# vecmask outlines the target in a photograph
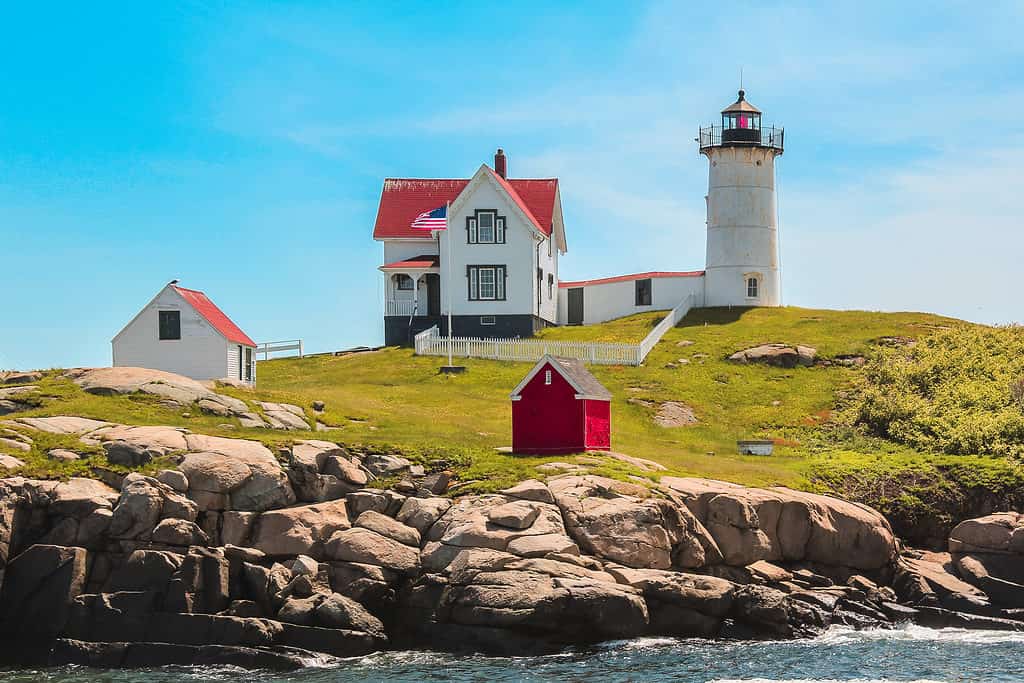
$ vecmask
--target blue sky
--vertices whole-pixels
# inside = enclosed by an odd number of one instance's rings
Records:
[[[703,267],[706,161],[695,152],[694,135],[734,99],[741,66],[749,99],[787,130],[786,154],[778,162],[784,300],[798,306],[932,311],[990,323],[1023,320],[1017,281],[1024,250],[1021,171],[1024,154],[1024,43],[1016,34],[1024,21],[1022,3],[940,3],[923,8],[882,3],[781,4],[755,3],[235,3],[11,4],[0,29],[0,368],[109,364],[111,336],[170,278],[206,291],[257,341],[302,337],[313,352],[381,341],[380,251],[370,236],[384,176],[467,177],[501,145],[508,153],[511,176],[559,176],[570,244],[560,274],[570,280],[654,269],[692,269]]]

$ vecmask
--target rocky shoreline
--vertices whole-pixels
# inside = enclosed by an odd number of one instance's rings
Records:
[[[446,472],[429,472],[393,454],[352,451],[329,441],[298,441],[279,459],[259,442],[200,435],[169,427],[129,427],[67,417],[27,418],[7,425],[29,439],[33,430],[72,434],[127,461],[155,454],[175,459],[177,470],[61,482],[12,477],[0,480],[0,659],[7,666],[77,664],[107,668],[216,663],[283,670],[396,647],[525,655],[607,640],[647,636],[770,639],[809,637],[836,623],[867,629],[910,621],[928,626],[1024,630],[1024,517],[1011,512],[962,523],[952,533],[949,554],[903,550],[883,516],[864,505],[787,489],[754,489],[711,480],[662,477],[658,483],[620,481],[578,472],[523,482],[500,493],[449,498]],[[397,482],[392,489],[370,487],[379,478]]]

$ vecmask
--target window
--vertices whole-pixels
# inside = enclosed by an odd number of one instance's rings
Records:
[[[467,266],[468,288],[469,300],[505,300],[505,289],[506,269],[505,265],[491,265],[485,266]]]
[[[746,288],[747,292],[746,296],[749,298],[757,298],[759,295],[759,282],[757,277],[748,277],[746,281]]]
[[[181,340],[180,315],[180,311],[175,310],[173,311],[159,311],[158,315],[159,319],[159,340]]]
[[[504,216],[499,216],[495,210],[476,210],[473,216],[467,217],[467,244],[505,244],[505,231],[506,221]]]
[[[552,383],[552,371],[550,370],[546,370],[545,373],[545,385],[551,385]]]
[[[494,243],[494,213],[479,213],[477,217],[478,223],[478,241],[482,243]]]
[[[549,299],[553,298],[554,285],[554,281],[553,274],[548,274],[547,282],[548,288],[548,297]]]
[[[238,379],[241,381],[244,377],[243,373],[244,367],[244,362],[243,347],[240,345],[237,346],[238,356]]]
[[[406,290],[410,291],[413,290],[413,282],[412,278],[408,275],[404,274],[396,274],[395,277],[397,284],[397,290]]]
[[[480,326],[492,326],[496,324],[496,320],[495,316],[480,316]]]
[[[245,359],[246,375],[245,380],[251,382],[253,379],[253,350],[250,346],[245,349]]]
[[[650,306],[652,302],[652,283],[651,279],[642,279],[635,282],[635,305],[640,306]]]
[[[553,254],[552,245],[553,240],[553,236],[549,236],[547,240],[547,248],[548,256],[549,260],[551,258]]]

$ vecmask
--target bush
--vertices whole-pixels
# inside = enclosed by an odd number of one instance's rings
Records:
[[[879,348],[865,369],[863,382],[850,405],[854,420],[876,434],[919,449],[956,454],[987,454],[1019,457],[1024,455],[1024,333],[1019,327],[988,327],[964,325],[940,331],[920,339],[915,345]]]

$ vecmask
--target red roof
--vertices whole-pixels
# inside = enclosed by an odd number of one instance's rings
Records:
[[[191,305],[218,331],[231,342],[247,346],[256,347],[256,343],[249,337],[201,291],[188,289],[174,285],[171,286]]]
[[[427,238],[430,232],[411,228],[412,221],[421,213],[435,209],[456,199],[470,181],[466,179],[416,179],[388,178],[384,183],[374,231],[374,239],[393,238]],[[539,231],[550,237],[558,185],[558,179],[503,179],[488,167],[495,180],[501,185]]]
[[[611,277],[583,281],[559,282],[559,288],[577,287],[632,281],[643,279],[654,278],[699,277],[704,275],[706,271],[684,271],[680,272],[670,271],[656,271]]]
[[[383,265],[380,269],[414,269],[435,268],[439,266],[439,257],[436,255],[423,255],[404,260]]]

